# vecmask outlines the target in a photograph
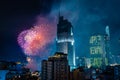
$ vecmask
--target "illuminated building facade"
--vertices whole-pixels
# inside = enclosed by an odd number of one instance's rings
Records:
[[[48,58],[48,60],[43,60],[42,63],[42,80],[69,80],[69,74],[70,70],[68,69],[70,69],[68,63],[67,56],[68,55],[63,53],[57,52],[56,52],[54,56]]]
[[[63,16],[60,16],[59,19],[59,21],[57,25],[57,36],[56,40],[57,46],[57,50],[58,52],[62,52],[66,54],[68,54],[68,60],[70,67],[71,71],[75,66],[75,51],[74,46],[75,48],[74,43],[73,32],[73,28],[71,24],[68,20],[63,18]]]
[[[108,62],[106,48],[106,38],[105,37],[107,36],[98,34],[96,35],[94,35],[90,37],[90,50],[91,62],[91,66],[97,68],[104,68],[107,64],[108,66]]]

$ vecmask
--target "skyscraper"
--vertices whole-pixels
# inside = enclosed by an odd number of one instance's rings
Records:
[[[69,67],[67,58],[67,54],[56,52],[54,56],[48,58],[48,60],[43,60],[42,63],[42,80],[69,80]]]
[[[57,50],[58,52],[62,52],[66,54],[68,54],[68,60],[70,67],[71,71],[75,66],[75,51],[74,46],[75,48],[74,43],[73,32],[73,28],[71,24],[68,20],[63,18],[63,16],[59,16],[59,20],[57,26],[57,36],[56,40],[57,46]]]
[[[104,68],[108,63],[107,55],[106,50],[106,41],[105,37],[107,37],[105,35],[97,34],[90,37],[90,50],[91,62],[91,66],[92,66],[96,68]]]
[[[110,59],[111,55],[110,50],[110,33],[109,26],[106,26],[105,30],[105,34],[97,34],[90,37],[90,47],[91,61],[91,65],[95,67],[101,68],[105,68],[105,66],[110,64]]]

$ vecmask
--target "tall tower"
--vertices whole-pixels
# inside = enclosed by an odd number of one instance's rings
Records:
[[[106,43],[105,41],[106,45],[106,54],[108,59],[108,63],[109,65],[111,61],[110,60],[111,55],[110,50],[110,33],[109,26],[106,26],[105,31],[106,34],[105,39]]]
[[[57,26],[57,36],[56,40],[57,50],[58,52],[62,52],[66,54],[68,54],[68,60],[70,67],[71,71],[75,66],[75,52],[74,43],[73,32],[73,28],[71,24],[68,20],[63,18],[64,17],[59,15],[59,20]]]

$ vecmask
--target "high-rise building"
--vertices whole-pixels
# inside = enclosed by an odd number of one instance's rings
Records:
[[[68,80],[69,78],[69,72],[70,72],[67,58],[67,54],[62,53],[58,52],[56,52],[54,56],[48,58],[48,60],[43,60],[42,63],[42,80]]]
[[[105,68],[105,66],[110,65],[111,54],[110,51],[110,33],[109,26],[106,26],[105,30],[105,34],[97,34],[90,37],[90,47],[91,61],[91,66],[99,68]]]
[[[66,54],[68,54],[68,59],[71,71],[75,66],[75,48],[74,43],[73,32],[73,28],[71,24],[68,20],[63,18],[63,16],[59,16],[59,20],[57,26],[57,36],[56,40],[57,50],[58,52],[62,52]]]
[[[106,53],[107,55],[106,50],[106,38],[105,40],[106,35],[96,34],[98,35],[94,35],[90,37],[90,50],[91,62],[91,66],[97,68],[102,68],[106,66],[107,64],[108,66],[108,61],[107,57]]]

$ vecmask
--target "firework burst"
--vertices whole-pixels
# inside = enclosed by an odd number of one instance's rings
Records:
[[[43,53],[46,49],[46,46],[50,43],[54,41],[56,34],[56,30],[55,25],[54,23],[50,21],[45,18],[39,18],[37,25],[36,25],[31,28],[27,30],[22,31],[19,35],[18,38],[18,42],[21,47],[26,55],[33,56],[37,56],[37,55],[41,56],[41,53],[39,53],[43,51]]]

